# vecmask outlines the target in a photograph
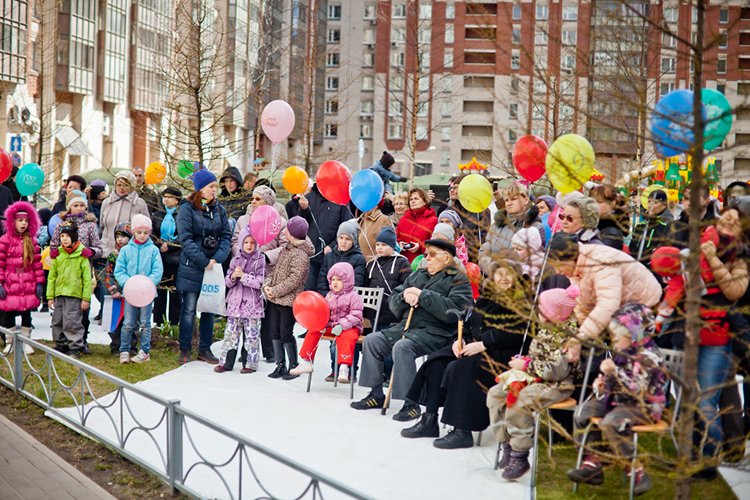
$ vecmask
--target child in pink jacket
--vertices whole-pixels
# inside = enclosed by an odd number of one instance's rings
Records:
[[[363,318],[363,301],[354,289],[354,270],[350,263],[343,262],[332,265],[327,275],[330,291],[325,298],[330,308],[330,316],[328,325],[323,331],[308,331],[300,351],[300,364],[289,373],[293,375],[313,372],[313,361],[320,338],[324,335],[332,335],[336,336],[338,355],[337,361],[340,366],[338,380],[343,383],[349,383],[349,374],[357,341],[363,330],[362,324]]]

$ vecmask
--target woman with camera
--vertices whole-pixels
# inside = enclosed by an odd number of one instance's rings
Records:
[[[433,230],[438,221],[434,210],[429,207],[429,200],[427,195],[422,189],[414,188],[408,192],[409,208],[399,222],[396,230],[398,242],[402,249],[402,255],[406,256],[410,263],[419,255],[423,254],[425,250],[424,242],[430,238]]]
[[[182,249],[177,276],[176,287],[182,294],[182,303],[179,330],[180,355],[179,359],[180,365],[190,361],[191,346],[198,298],[200,294],[204,273],[215,265],[220,265],[229,257],[232,235],[226,211],[217,200],[217,180],[214,174],[204,168],[193,174],[194,192],[182,201],[177,220],[177,231]],[[210,351],[214,325],[214,314],[201,313],[199,329],[199,349],[198,360],[217,365],[218,360]]]

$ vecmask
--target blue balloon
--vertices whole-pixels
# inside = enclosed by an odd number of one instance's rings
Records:
[[[54,233],[57,226],[62,222],[58,214],[54,214],[51,218],[47,226],[50,237],[54,236]]]
[[[384,195],[384,185],[380,176],[370,169],[360,171],[353,175],[351,179],[349,190],[351,200],[358,209],[364,212],[369,211],[377,207]]]
[[[693,129],[694,124],[693,105],[693,91],[682,89],[671,92],[664,96],[657,104],[651,116],[650,123],[651,132],[657,154],[663,157],[677,156],[690,151],[695,140]],[[705,122],[705,109],[701,106],[702,114]]]

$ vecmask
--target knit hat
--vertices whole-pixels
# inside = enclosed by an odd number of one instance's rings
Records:
[[[557,205],[557,203],[553,197],[549,195],[541,195],[543,196],[539,196],[536,200],[537,204],[540,201],[544,201],[547,206],[548,206],[550,211],[554,209]]]
[[[239,238],[238,240],[239,244],[239,248],[242,253],[244,253],[244,242],[248,237],[253,238],[253,241],[255,241],[253,237],[251,228],[250,228],[249,224],[244,226],[239,234]],[[256,249],[258,248],[257,241],[256,243]]]
[[[90,196],[92,201],[97,200],[100,194],[104,192],[106,192],[106,186],[94,185],[92,183],[91,187]]]
[[[387,169],[389,169],[395,162],[395,160],[393,156],[386,151],[384,151],[382,156],[381,157],[380,161],[381,165]]]
[[[396,234],[393,228],[389,226],[386,226],[381,229],[376,238],[376,242],[379,242],[387,245],[391,247],[395,250],[397,245],[397,241]]]
[[[456,249],[455,245],[443,240],[435,239],[429,239],[424,242],[424,246],[432,246],[445,251],[454,257],[456,256]]]
[[[92,181],[90,185],[93,187],[101,187],[106,188],[107,184],[104,180],[98,179],[96,179]]]
[[[549,258],[553,260],[562,261],[568,261],[577,260],[579,252],[578,236],[574,234],[570,234],[562,232],[556,232],[550,241],[549,246]]]
[[[670,246],[662,246],[653,251],[650,261],[650,269],[656,274],[663,277],[677,275],[681,270],[680,249]]]
[[[343,234],[351,240],[351,241],[356,243],[358,240],[359,227],[355,219],[350,219],[340,224],[337,231],[337,238]]]
[[[298,240],[303,240],[307,237],[307,233],[309,228],[308,222],[303,218],[299,216],[294,216],[288,221],[287,225],[287,229],[290,235],[294,238]]]
[[[131,239],[133,235],[130,224],[127,220],[126,222],[121,222],[116,225],[114,231],[114,236],[122,235],[126,236]]]
[[[131,227],[133,231],[148,229],[150,232],[152,229],[152,222],[150,218],[141,214],[137,214],[132,217],[131,221]]]
[[[525,248],[532,252],[536,252],[542,248],[542,240],[538,228],[530,227],[532,228],[521,228],[514,234],[511,240],[511,244]]]
[[[619,309],[613,314],[609,324],[609,329],[612,334],[613,339],[626,335],[630,336],[631,340],[634,345],[641,345],[651,337],[655,332],[655,318],[653,313],[650,308],[643,304],[639,303],[627,303]]]
[[[256,186],[253,191],[253,196],[258,196],[263,199],[266,204],[273,207],[276,202],[276,195],[274,191],[270,187],[266,186]]]
[[[456,211],[449,209],[447,209],[440,213],[438,218],[439,220],[444,218],[449,220],[455,229],[459,229],[462,227],[463,223],[462,219]]]
[[[182,194],[180,190],[178,188],[169,186],[162,191],[162,196],[171,196],[180,199],[182,198]]]
[[[576,207],[579,210],[582,220],[583,225],[585,229],[596,229],[599,223],[599,208],[597,202],[592,198],[584,196],[573,200],[566,206]]]
[[[555,323],[561,323],[567,321],[576,306],[576,299],[580,293],[579,287],[572,285],[565,289],[559,288],[550,289],[543,292],[539,295],[538,305],[540,313],[550,322]]]
[[[451,242],[455,242],[455,232],[452,226],[448,224],[444,223],[439,223],[433,228],[432,239],[440,236],[444,237]]]
[[[123,170],[116,173],[115,178],[115,184],[118,179],[122,179],[129,183],[132,188],[135,188],[137,184],[135,175],[132,171],[128,170]]]
[[[203,168],[197,171],[192,175],[192,179],[194,184],[195,191],[197,192],[213,182],[216,182],[217,180],[216,176],[211,172],[207,169]]]
[[[60,234],[67,234],[71,239],[73,243],[77,242],[79,240],[78,229],[77,225],[74,222],[66,220],[66,221],[60,224]]]
[[[88,209],[88,203],[86,197],[84,193],[78,190],[73,190],[71,195],[66,201],[66,209],[69,210],[74,203],[79,202],[84,204]]]

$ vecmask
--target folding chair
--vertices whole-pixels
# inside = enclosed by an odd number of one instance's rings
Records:
[[[377,330],[380,308],[383,298],[383,288],[355,287],[355,290],[362,299],[363,303],[365,309],[373,309],[375,312],[375,317],[372,323],[373,332]],[[336,336],[330,335],[323,335],[320,340],[334,341],[334,387],[338,386],[338,349],[335,343]],[[353,399],[355,376],[355,368],[353,363],[350,373],[350,399]],[[306,392],[310,392],[312,376],[309,372]],[[362,344],[365,337],[360,335],[357,341],[358,346]]]
[[[681,378],[683,373],[684,361],[684,352],[675,350],[659,349],[663,357],[664,365],[669,373]],[[676,423],[681,402],[682,392],[681,387],[676,386],[672,377],[668,377],[668,383],[667,398],[671,392],[675,399],[675,403],[669,432],[676,449],[677,447],[677,442],[675,434]]]

